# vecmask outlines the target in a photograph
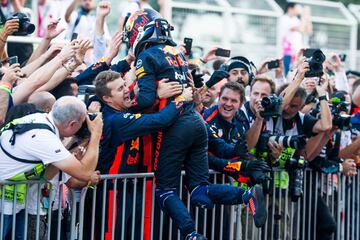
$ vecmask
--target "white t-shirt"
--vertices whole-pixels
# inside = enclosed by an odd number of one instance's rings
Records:
[[[23,117],[23,123],[29,123],[33,122],[40,123],[44,123],[48,125],[53,129],[54,129],[56,134],[46,129],[34,129],[16,136],[15,144],[13,147],[9,141],[12,135],[12,131],[6,131],[1,135],[0,140],[2,145],[5,150],[14,156],[19,158],[31,160],[41,160],[45,166],[46,165],[63,160],[69,157],[71,153],[65,148],[60,140],[58,130],[55,126],[51,114],[43,113],[36,113]],[[0,180],[6,180],[20,173],[31,170],[36,164],[23,163],[15,160],[9,157],[0,149]],[[4,214],[8,215],[12,215],[13,211],[13,202],[5,201],[4,206]],[[16,213],[25,208],[25,205],[17,202],[16,207]],[[0,212],[2,208],[0,199]],[[35,203],[36,201],[36,195],[35,197]]]
[[[145,8],[149,9],[153,9],[148,3],[144,3],[140,4],[139,1],[140,0],[133,0],[125,5],[125,6],[122,10],[122,17],[125,18],[129,12],[131,14],[141,9],[145,9]]]
[[[46,129],[34,129],[16,136],[16,141],[13,147],[9,141],[12,135],[12,131],[5,131],[1,136],[0,140],[2,145],[5,150],[14,156],[20,158],[30,160],[42,161],[44,165],[63,160],[69,157],[71,153],[63,146],[59,136],[59,132],[54,123],[51,114],[43,113],[36,113],[24,117],[22,122],[27,123],[35,122],[38,123],[44,123],[48,125],[53,129],[54,129],[56,134]],[[36,164],[23,163],[15,160],[9,157],[0,149],[0,180],[8,179],[18,174],[32,169]]]
[[[291,31],[292,28],[301,26],[301,22],[299,18],[295,16],[291,17],[289,15],[285,14],[280,19],[280,38],[282,42],[284,55],[295,55],[302,47],[302,33],[299,31]]]
[[[79,15],[79,11],[75,11],[71,14],[70,18],[70,22],[68,24],[67,39],[71,39],[73,31],[74,33],[75,31],[78,35],[77,39],[88,39],[92,41],[94,40],[95,34],[96,20],[96,16],[90,13],[86,15],[82,15],[76,27],[74,28],[75,23]],[[104,36],[106,40],[110,39],[110,36],[108,28],[106,22],[104,25]]]

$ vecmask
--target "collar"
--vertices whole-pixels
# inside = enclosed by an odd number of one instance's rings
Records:
[[[52,127],[55,131],[56,135],[60,137],[60,134],[58,129],[56,125],[55,124],[53,117],[51,113],[49,113],[45,115],[46,120],[50,123]]]

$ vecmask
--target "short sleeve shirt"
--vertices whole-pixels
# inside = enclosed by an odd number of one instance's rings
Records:
[[[58,131],[53,121],[51,114],[43,113],[37,113],[29,115],[22,118],[22,123],[29,123],[33,122],[38,123],[44,123],[50,126],[55,132],[55,134],[51,131],[44,129],[34,129],[17,136],[14,146],[9,141],[12,135],[12,131],[10,130],[3,132],[0,138],[1,144],[7,152],[16,157],[29,160],[42,161],[44,165],[46,165],[63,160],[69,157],[71,153],[64,147],[60,139]],[[8,179],[20,173],[22,173],[32,169],[36,164],[23,163],[15,160],[6,155],[1,149],[0,152],[0,180]]]

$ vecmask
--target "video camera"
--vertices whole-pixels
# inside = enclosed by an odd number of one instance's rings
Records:
[[[261,101],[261,104],[264,109],[264,111],[260,112],[261,117],[265,118],[270,117],[281,116],[282,112],[281,105],[282,107],[283,98],[278,96],[274,94],[268,97],[264,97]]]
[[[19,12],[18,13],[14,13],[13,15],[6,19],[6,21],[1,24],[4,26],[7,20],[8,21],[14,19],[19,19],[19,28],[17,32],[13,33],[13,35],[21,36],[25,36],[29,34],[32,34],[35,30],[35,25],[31,23],[29,18],[26,14]]]
[[[323,62],[324,62],[326,58],[322,51],[319,49],[305,49],[303,54],[306,58],[306,60],[305,61],[309,63],[309,67],[311,69],[305,73],[305,77],[319,77],[323,75]]]

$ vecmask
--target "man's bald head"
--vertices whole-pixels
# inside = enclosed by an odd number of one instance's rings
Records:
[[[45,112],[50,112],[56,100],[54,96],[51,93],[44,91],[40,92],[36,92],[31,95],[28,100],[28,103],[34,104],[36,107],[36,109]]]
[[[77,121],[82,123],[85,118],[87,110],[85,104],[79,99],[73,96],[65,96],[58,99],[53,106],[51,112],[53,117],[56,124],[60,126],[64,126],[70,122],[73,121]]]

